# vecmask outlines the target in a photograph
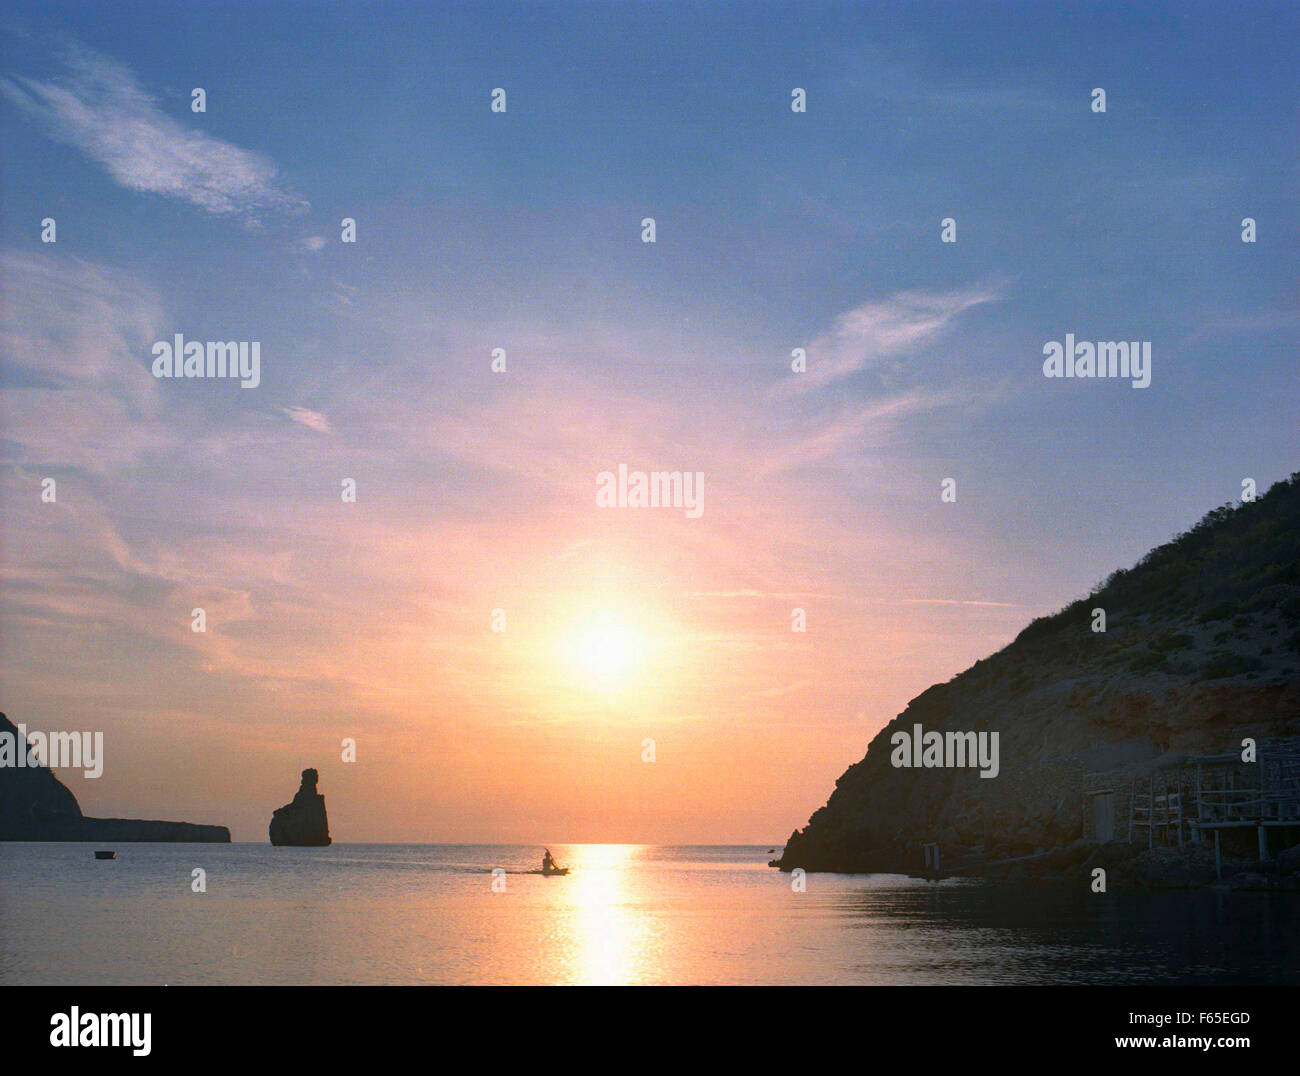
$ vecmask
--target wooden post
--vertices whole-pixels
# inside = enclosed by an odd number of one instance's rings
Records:
[[[1198,759],[1196,769],[1195,792],[1195,802],[1194,804],[1195,816],[1198,821],[1203,821],[1204,818],[1201,801],[1201,763]],[[1198,825],[1193,831],[1194,841],[1199,844],[1201,840],[1201,833]]]
[[[1156,808],[1157,796],[1156,790],[1157,786],[1156,776],[1154,773],[1149,781],[1150,789],[1150,809],[1148,815],[1149,827],[1148,825],[1149,843],[1149,848],[1152,848],[1154,844],[1154,835],[1156,828],[1157,812]]]
[[[1136,792],[1136,776],[1131,780],[1130,799],[1130,812],[1128,832],[1128,843],[1132,843],[1134,823],[1134,815]]]
[[[1215,867],[1216,871],[1216,879],[1221,880],[1222,876],[1222,869],[1220,839],[1220,831],[1217,827],[1214,832]]]
[[[1263,824],[1257,826],[1259,856],[1261,861],[1268,860],[1268,846],[1267,831]]]
[[[1182,794],[1184,786],[1184,770],[1181,764],[1178,772],[1177,793],[1177,834],[1178,846],[1181,850],[1183,846],[1183,821]]]

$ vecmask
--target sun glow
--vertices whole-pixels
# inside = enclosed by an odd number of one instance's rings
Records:
[[[624,686],[635,676],[644,663],[650,642],[643,629],[633,621],[611,610],[600,610],[585,617],[573,625],[564,639],[563,657],[572,674],[586,687],[606,692]]]

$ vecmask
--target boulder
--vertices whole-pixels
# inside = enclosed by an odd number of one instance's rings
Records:
[[[1279,853],[1276,857],[1280,871],[1285,874],[1300,872],[1300,845],[1295,845]]]
[[[1229,880],[1228,887],[1234,890],[1264,890],[1272,887],[1270,880],[1267,876],[1258,872],[1246,871],[1235,875]]]
[[[1143,851],[1134,858],[1128,877],[1120,881],[1130,881],[1139,886],[1158,889],[1181,888],[1193,888],[1213,883],[1216,877],[1213,852],[1205,844],[1188,844],[1184,848],[1160,847]]]

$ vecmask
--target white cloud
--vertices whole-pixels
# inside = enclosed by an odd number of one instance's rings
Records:
[[[321,433],[326,434],[331,433],[331,428],[327,419],[323,414],[304,408],[296,406],[278,408],[280,412],[294,422]]]
[[[7,384],[63,389],[82,387],[107,390],[143,408],[154,399],[155,385],[147,361],[149,343],[158,337],[163,317],[160,299],[154,290],[130,274],[72,257],[59,257],[43,252],[36,254],[0,253],[0,287],[6,299],[0,311],[0,349],[5,359]]]
[[[74,146],[104,166],[115,181],[128,189],[179,198],[213,214],[238,214],[253,220],[267,214],[304,212],[310,207],[305,199],[276,181],[277,167],[267,158],[183,125],[164,113],[127,68],[90,50],[74,49],[65,54],[67,76],[56,82],[20,77],[0,79],[0,92],[48,127],[52,136]]]
[[[820,387],[879,364],[881,360],[900,356],[938,336],[958,315],[977,305],[997,300],[1000,292],[991,287],[974,287],[947,293],[916,291],[899,292],[882,300],[865,303],[839,316],[829,330],[818,335],[807,347],[808,370],[785,383],[796,391]]]

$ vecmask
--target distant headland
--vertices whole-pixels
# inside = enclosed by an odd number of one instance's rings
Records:
[[[224,826],[167,821],[86,817],[72,792],[58,780],[46,765],[0,765],[0,841],[49,841],[230,843],[230,831]],[[29,756],[26,736],[0,712],[0,737],[11,737],[25,763]]]

